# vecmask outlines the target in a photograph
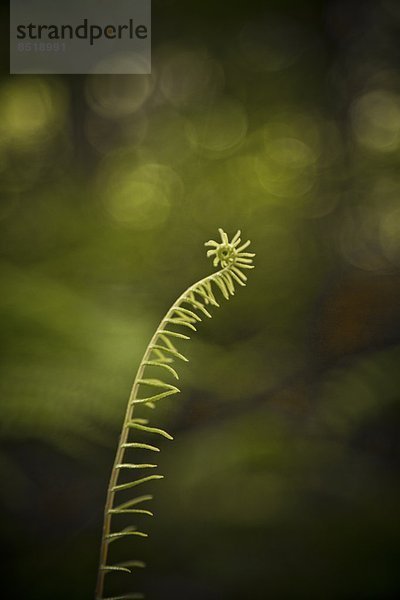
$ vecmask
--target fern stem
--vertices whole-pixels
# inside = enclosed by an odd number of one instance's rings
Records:
[[[144,354],[136,375],[129,398],[113,466],[111,473],[107,494],[105,506],[101,546],[100,551],[100,561],[96,589],[96,600],[102,600],[104,591],[105,577],[108,571],[103,568],[107,565],[109,543],[107,543],[111,530],[112,508],[114,504],[117,482],[120,470],[118,466],[124,462],[124,454],[126,449],[130,430],[129,423],[132,422],[134,406],[138,391],[147,363],[151,362],[150,357],[161,331],[165,328],[175,312],[180,307],[181,303],[185,302],[198,287],[211,282],[217,277],[230,270],[228,266],[206,277],[192,285],[184,292],[180,296],[166,314],[161,321],[149,343]]]

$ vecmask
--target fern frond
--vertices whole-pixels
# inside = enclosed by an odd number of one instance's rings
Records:
[[[135,442],[130,442],[132,443],[126,443],[122,444],[123,449],[124,448],[135,448],[146,449],[151,451],[160,452],[160,449],[154,446],[148,444]]]
[[[144,360],[143,365],[148,366],[160,367],[168,371],[173,375],[175,379],[179,380],[179,376],[175,369],[173,369],[170,365],[157,361],[151,360],[153,361],[145,361]]]
[[[134,469],[149,468],[153,468],[158,466],[154,464],[146,464],[148,463],[142,464],[130,464],[126,463],[128,464],[120,464],[115,466],[116,469]]]
[[[150,511],[142,509],[111,509],[107,512],[110,514],[143,514],[149,516],[155,516],[153,515],[155,514]]]
[[[179,390],[169,390],[146,398],[136,399],[132,400],[131,403],[134,404],[144,404],[149,405],[149,404],[167,397],[175,394],[179,392]]]
[[[187,297],[184,298],[183,301],[192,305],[193,307],[198,309],[202,311],[208,318],[212,318],[211,314],[200,301],[196,300],[196,299],[193,292],[190,292]]]
[[[193,324],[194,321],[189,319],[185,320],[182,318],[170,318],[166,320],[168,324],[169,323],[182,326],[187,327],[193,331],[197,331]]]
[[[127,536],[131,536],[148,537],[148,535],[149,534],[134,530],[122,530],[124,531],[108,534],[105,538],[108,543],[118,540]],[[100,569],[103,570],[103,566],[101,566]]]
[[[162,475],[149,475],[151,476],[144,477],[137,480],[133,480],[129,482],[122,484],[117,484],[110,489],[114,492],[121,491],[132,488],[147,482],[153,480],[163,479],[165,477]]]
[[[116,511],[117,509],[119,510],[135,506],[142,503],[143,502],[149,501],[153,499],[153,495],[143,495],[138,497],[137,497],[130,500],[116,507]]]
[[[126,424],[127,429],[128,428],[133,428],[149,433],[154,433],[162,436],[170,440],[173,440],[173,438],[170,434],[163,430],[159,428],[155,428],[146,426],[141,424],[134,421],[131,421]]]
[[[201,322],[202,319],[195,313],[192,311],[183,307],[180,306],[175,308],[174,312],[178,314],[180,314],[184,317],[185,316],[193,319],[194,321]]]
[[[141,379],[136,382],[140,385],[145,385],[153,387],[157,387],[167,389],[174,389],[178,391],[180,391],[179,389],[172,385],[157,379]]]
[[[106,572],[119,571],[130,573],[131,573],[131,569],[130,569],[126,567],[110,566],[106,565],[108,566],[104,566],[100,567],[101,570]]]
[[[170,347],[165,347],[158,344],[153,344],[150,348],[150,350],[160,350],[167,353],[167,354],[171,354],[177,358],[185,362],[189,362],[187,358],[172,348]]]
[[[169,433],[157,427],[150,426],[148,419],[133,417],[134,407],[142,405],[146,408],[155,408],[157,402],[180,392],[179,388],[161,379],[147,376],[147,369],[160,369],[157,373],[172,375],[178,381],[179,375],[176,369],[170,365],[178,361],[188,362],[188,358],[174,345],[190,340],[187,330],[197,331],[196,326],[206,317],[213,317],[208,308],[220,306],[216,294],[220,293],[224,299],[229,300],[235,293],[235,285],[246,286],[247,277],[243,270],[254,268],[252,261],[255,253],[243,252],[249,247],[250,241],[242,243],[240,230],[235,234],[231,241],[223,230],[219,229],[221,241],[210,240],[204,245],[209,248],[206,255],[213,259],[213,264],[219,270],[191,286],[182,294],[166,314],[149,343],[139,367],[131,392],[108,489],[104,516],[103,531],[100,555],[100,564],[96,592],[96,600],[130,600],[143,598],[143,594],[131,593],[119,596],[104,597],[105,575],[113,572],[130,573],[132,568],[146,566],[140,561],[129,561],[108,566],[108,547],[111,542],[130,537],[147,537],[147,534],[139,531],[132,525],[120,531],[112,532],[112,516],[117,515],[135,514],[153,517],[152,511],[134,507],[152,499],[152,495],[142,495],[115,506],[115,498],[118,493],[158,479],[163,479],[162,475],[156,474],[130,480],[125,483],[117,483],[121,471],[128,473],[135,470],[157,468],[155,464],[146,462],[138,463],[125,459],[125,452],[136,449],[158,452],[160,448],[139,440],[130,441],[129,437],[132,430],[139,434],[149,435],[154,434],[170,440],[174,439]],[[139,391],[146,387],[155,389],[153,394],[146,397],[139,397]],[[181,327],[187,332],[175,331]]]

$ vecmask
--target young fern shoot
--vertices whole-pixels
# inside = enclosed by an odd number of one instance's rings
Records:
[[[189,287],[177,300],[165,315],[149,343],[138,369],[129,399],[108,488],[105,507],[98,577],[96,591],[96,600],[130,600],[143,598],[143,594],[131,593],[115,596],[105,596],[105,584],[106,576],[111,573],[131,573],[133,569],[146,566],[142,561],[132,560],[110,565],[108,558],[110,544],[130,536],[147,537],[146,533],[140,531],[132,525],[115,532],[112,527],[113,517],[119,515],[141,515],[152,516],[152,512],[142,508],[142,504],[152,499],[151,495],[141,495],[120,503],[118,499],[119,493],[164,477],[158,473],[131,478],[128,482],[118,483],[121,472],[144,472],[155,469],[157,465],[152,462],[140,464],[132,463],[125,460],[125,453],[130,449],[138,449],[147,451],[152,455],[159,451],[158,446],[141,441],[141,435],[146,434],[163,437],[172,440],[172,436],[164,430],[151,426],[148,419],[133,417],[135,405],[153,409],[158,401],[178,393],[180,389],[164,379],[178,380],[179,376],[174,366],[180,361],[189,361],[177,348],[176,344],[190,339],[187,333],[196,332],[196,326],[203,318],[212,316],[208,309],[213,306],[220,307],[214,292],[220,292],[227,301],[235,292],[236,285],[246,286],[247,277],[243,271],[254,268],[252,263],[255,254],[247,252],[250,240],[242,244],[239,230],[230,241],[223,230],[219,229],[221,241],[210,240],[204,245],[208,247],[207,256],[212,257],[214,267],[220,267],[217,271]],[[158,378],[153,378],[146,375],[148,368],[159,372]]]

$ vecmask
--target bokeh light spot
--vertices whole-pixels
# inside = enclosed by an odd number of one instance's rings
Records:
[[[400,100],[398,95],[382,90],[377,90],[368,92],[362,96],[353,104],[352,111],[352,123],[355,138],[360,145],[374,151],[389,152],[397,149],[400,141]]]
[[[130,165],[129,161],[117,155],[100,178],[100,185],[104,188],[103,195],[106,210],[117,223],[133,229],[142,230],[157,229],[163,225],[168,217],[172,203],[183,194],[183,184],[179,176],[168,166],[152,163],[147,163],[140,165],[133,169]]]
[[[118,119],[131,115],[140,109],[153,91],[154,83],[153,75],[93,75],[88,78],[86,88],[86,95],[87,101],[91,109],[96,113],[104,117],[112,119]]]
[[[380,210],[376,207],[361,207],[359,206],[352,209],[352,211],[345,214],[338,235],[339,246],[343,256],[347,262],[360,269],[367,271],[379,271],[387,268],[387,261],[383,255],[379,236]]]
[[[290,168],[302,168],[314,163],[316,159],[312,149],[299,139],[291,138],[277,138],[279,139],[266,140],[265,145],[267,154],[276,162],[289,167]]]
[[[108,196],[106,205],[113,218],[119,223],[140,230],[145,230],[157,228],[163,224],[169,212],[169,204],[167,199],[154,184],[127,178],[118,188],[114,188],[111,194]]]
[[[225,98],[214,105],[208,110],[197,114],[192,119],[188,120],[186,127],[188,138],[193,146],[199,150],[205,152],[208,157],[213,158],[217,158],[222,154],[235,150],[245,137],[247,132],[248,125],[246,112],[242,104],[235,100],[229,98]]]
[[[224,83],[224,73],[220,64],[209,56],[205,51],[180,51],[174,53],[167,58],[161,75],[160,88],[165,98],[173,105],[178,108],[183,108],[189,105],[208,102],[218,94],[222,90]]]
[[[66,99],[64,89],[61,84],[50,83],[44,79],[38,78],[25,77],[6,81],[0,90],[0,108],[2,116],[0,124],[0,138],[5,145],[25,146],[33,144],[39,144],[54,135],[54,131],[63,126],[66,107]]]

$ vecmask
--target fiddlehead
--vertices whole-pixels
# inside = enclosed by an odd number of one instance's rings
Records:
[[[177,349],[176,344],[190,339],[189,333],[197,331],[196,326],[205,316],[212,317],[208,309],[213,306],[220,307],[214,292],[220,292],[226,300],[235,293],[236,284],[242,286],[246,284],[247,277],[243,271],[254,268],[252,264],[255,255],[245,251],[251,242],[241,243],[239,230],[230,242],[227,235],[223,230],[219,229],[221,241],[210,241],[205,244],[209,249],[206,256],[212,257],[214,267],[220,267],[219,270],[189,287],[176,301],[162,320],[148,346],[138,369],[129,400],[108,488],[105,509],[98,578],[96,590],[96,600],[130,600],[142,598],[142,594],[130,593],[123,595],[104,598],[105,575],[115,572],[131,573],[132,569],[146,566],[143,562],[135,560],[112,565],[108,564],[109,545],[114,542],[131,536],[138,537],[147,537],[146,533],[137,530],[136,526],[129,526],[119,531],[112,531],[112,516],[131,514],[153,516],[152,512],[140,507],[146,502],[152,499],[152,495],[141,495],[119,504],[116,500],[120,492],[131,489],[151,481],[164,478],[159,474],[151,474],[132,479],[124,483],[118,483],[121,471],[145,471],[154,469],[158,466],[153,463],[131,463],[125,459],[125,453],[131,449],[147,450],[153,454],[159,451],[159,447],[140,441],[140,435],[145,434],[159,435],[172,441],[172,436],[163,430],[149,425],[149,419],[133,417],[135,405],[151,410],[160,400],[181,392],[177,386],[164,380],[167,375],[176,381],[179,377],[177,370],[172,365],[179,362],[189,360]],[[146,373],[148,369],[158,370],[159,378],[148,377]],[[135,441],[130,441],[131,432],[135,432]]]

